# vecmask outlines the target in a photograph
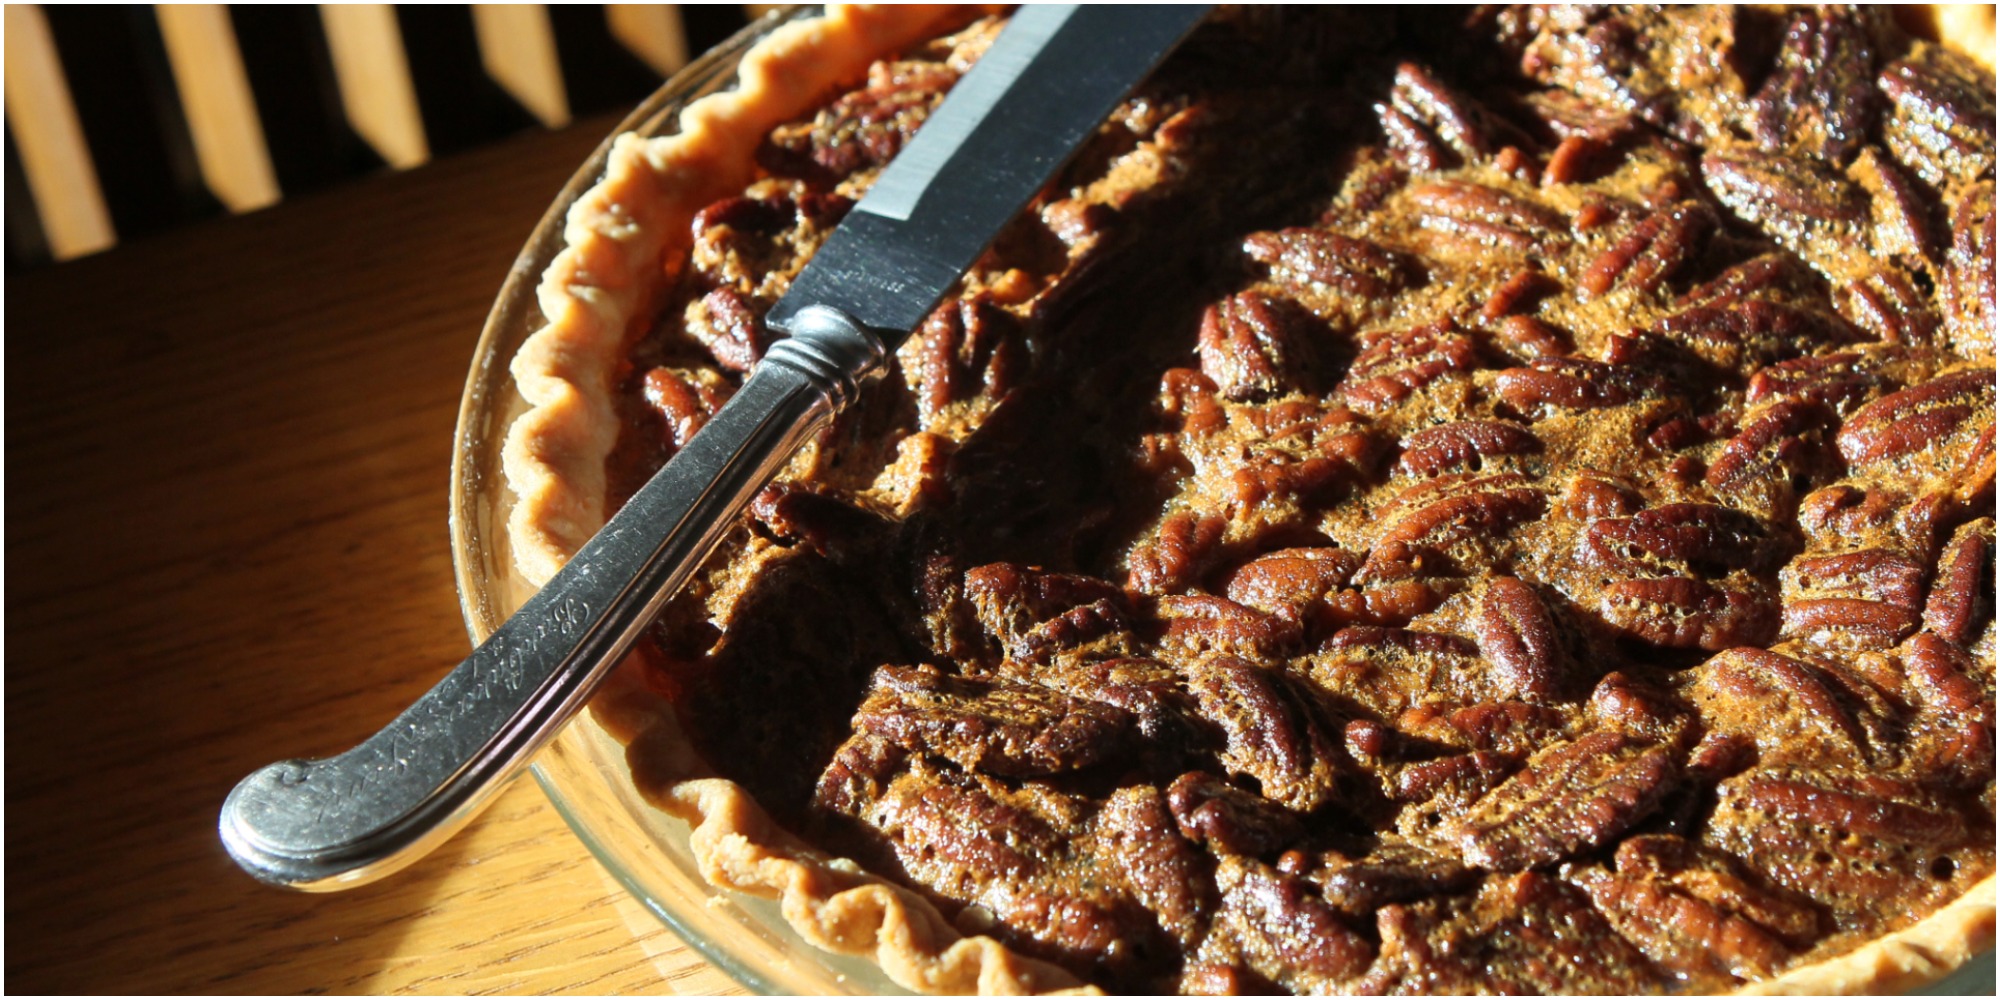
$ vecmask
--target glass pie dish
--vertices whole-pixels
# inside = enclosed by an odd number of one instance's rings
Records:
[[[712,961],[757,993],[883,993],[899,991],[871,962],[821,953],[793,931],[775,904],[712,888],[700,873],[686,825],[655,809],[643,799],[626,765],[624,746],[586,715],[537,761],[536,776],[578,836],[637,899]],[[507,375],[507,362],[540,321],[535,292],[538,279],[561,248],[565,214],[601,172],[606,152],[602,147],[563,190],[516,261],[480,341],[460,413],[451,502],[454,553],[464,614],[475,639],[482,638],[529,596],[532,587],[516,573],[506,526],[510,497],[500,475],[500,447],[507,428],[526,407]],[[672,132],[681,107],[699,96],[731,87],[738,59],[762,37],[805,11],[766,19],[688,68],[622,123],[617,131],[650,136]],[[1991,988],[1991,954],[1933,989],[1948,993]]]
[[[533,774],[570,827],[620,884],[690,945],[755,994],[903,994],[873,963],[811,949],[786,923],[775,903],[717,890],[702,877],[690,852],[688,826],[644,802],[625,762],[625,748],[586,714],[578,719],[535,761]],[[537,281],[563,246],[563,223],[571,204],[602,175],[609,136],[562,189],[519,253],[478,341],[458,417],[450,493],[450,524],[456,577],[463,615],[474,642],[481,641],[535,592],[515,567],[507,534],[507,511],[513,501],[501,474],[501,448],[508,426],[527,408],[508,374],[508,361],[542,321],[535,293]],[[778,26],[814,12],[806,8],[767,16],[696,60],[640,105],[612,132],[654,136],[674,131],[681,107],[701,96],[730,88],[742,54]]]

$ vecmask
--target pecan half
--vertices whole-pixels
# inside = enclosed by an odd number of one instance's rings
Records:
[[[1616,579],[1603,587],[1595,604],[1599,616],[1619,633],[1662,647],[1720,650],[1739,645],[1764,643],[1775,637],[1779,628],[1774,596],[1758,584],[1740,585],[1682,577]]]
[[[1385,838],[1380,847],[1362,859],[1334,861],[1307,876],[1319,885],[1327,902],[1342,914],[1356,918],[1368,918],[1386,905],[1457,893],[1474,885],[1480,879],[1477,871],[1446,858],[1396,843],[1393,839]]]
[[[1622,285],[1643,294],[1658,289],[1701,250],[1703,240],[1718,222],[1712,209],[1700,201],[1685,201],[1644,217],[1585,268],[1576,284],[1585,297],[1599,297]]]
[[[1476,351],[1472,339],[1447,321],[1409,330],[1372,332],[1361,336],[1362,349],[1338,389],[1348,405],[1365,413],[1380,413],[1409,397],[1413,393],[1452,372],[1472,370],[1476,363]]]
[[[924,427],[934,426],[951,405],[985,394],[996,398],[1007,393],[1026,359],[1019,332],[1011,314],[980,300],[949,301],[932,312],[920,328],[916,349],[919,353],[917,400]]]
[[[1933,185],[1970,181],[1992,170],[1995,162],[1995,112],[1991,75],[1983,73],[1968,59],[1936,45],[1920,45],[1912,56],[1891,64],[1880,72],[1877,83],[1891,103],[1891,113],[1883,127],[1885,141],[1896,157]]]
[[[1789,961],[1794,950],[1787,940],[1810,939],[1816,929],[1815,913],[1808,908],[1758,888],[1737,873],[1727,857],[1675,837],[1655,835],[1631,838],[1620,844],[1614,872],[1588,867],[1571,875],[1620,934],[1664,967],[1689,976],[1731,976],[1747,980],[1770,975]]]
[[[942,63],[884,62],[871,66],[867,86],[838,98],[808,122],[778,126],[758,153],[759,163],[774,174],[836,182],[858,171],[890,162],[957,80],[958,73]]]
[[[1220,778],[1203,772],[1190,772],[1177,779],[1167,788],[1167,801],[1181,835],[1197,844],[1206,844],[1215,852],[1255,857],[1270,855],[1304,838],[1304,828],[1297,816],[1267,799],[1236,788]]]
[[[1030,659],[1056,645],[1071,645],[1124,629],[1126,621],[1123,592],[1111,583],[1091,577],[1054,573],[1002,562],[970,569],[964,576],[964,590],[977,618],[1010,658]]]
[[[1735,569],[1763,570],[1774,566],[1782,553],[1781,541],[1768,524],[1754,516],[1731,508],[1705,503],[1678,503],[1649,508],[1628,517],[1603,518],[1592,523],[1584,533],[1584,554],[1591,564],[1622,569],[1685,567],[1701,573],[1723,574]]]
[[[1832,475],[1828,445],[1837,417],[1829,407],[1814,401],[1787,401],[1765,408],[1744,422],[1737,434],[1728,440],[1711,464],[1704,479],[1710,486],[1742,495],[1748,486],[1761,480],[1782,480],[1788,496],[1802,478],[1807,486]]]
[[[1167,515],[1154,533],[1136,544],[1127,559],[1129,588],[1144,594],[1164,594],[1180,592],[1194,585],[1213,564],[1228,524],[1220,517],[1184,510]]]
[[[1837,692],[1840,686],[1823,670],[1804,661],[1761,649],[1745,647],[1725,651],[1692,670],[1684,680],[1686,693],[1710,731],[1747,738],[1770,760],[1826,758],[1853,760],[1865,753],[1870,743],[1851,701]]]
[[[1253,260],[1268,266],[1274,279],[1298,291],[1311,291],[1328,288],[1368,298],[1381,298],[1396,292],[1407,283],[1412,265],[1407,257],[1368,241],[1326,229],[1303,227],[1250,234],[1243,242],[1244,252]]]
[[[1591,409],[1618,406],[1660,391],[1665,385],[1659,377],[1624,366],[1571,357],[1550,357],[1536,360],[1528,366],[1502,370],[1495,376],[1494,389],[1501,399],[1522,413],[1533,415],[1548,409]]]
[[[1114,867],[1135,899],[1155,916],[1161,927],[1187,948],[1202,935],[1215,904],[1214,893],[1198,852],[1178,834],[1175,819],[1158,789],[1142,786],[1117,789],[1096,817],[1094,836],[1101,856]]]
[[[1362,573],[1371,578],[1392,578],[1414,568],[1411,564],[1425,550],[1446,548],[1464,540],[1494,536],[1519,523],[1539,517],[1546,508],[1546,497],[1522,475],[1504,473],[1490,476],[1444,476],[1423,483],[1397,498],[1386,517],[1387,523],[1365,562]]]
[[[664,418],[663,443],[669,456],[683,447],[706,422],[733,394],[735,387],[712,369],[655,368],[647,373],[643,381],[643,399]]]
[[[1993,621],[1995,530],[1993,518],[1984,518],[1958,528],[1937,562],[1937,569],[1922,616],[1925,629],[1946,641],[1968,648]]]
[[[1132,716],[1108,704],[1071,698],[1051,690],[944,675],[928,668],[879,667],[870,692],[854,718],[855,729],[881,737],[909,751],[937,754],[969,770],[1011,777],[1046,775],[1082,769],[1122,756],[1131,748]]]
[[[1614,732],[1599,731],[1570,742],[1554,745],[1532,757],[1523,771],[1482,798],[1462,816],[1445,821],[1442,832],[1468,862],[1493,871],[1517,871],[1552,864],[1610,841],[1653,810],[1676,780],[1676,767],[1666,747]]]
[[[1409,187],[1408,197],[1419,213],[1419,224],[1439,236],[1446,245],[1474,252],[1499,250],[1526,255],[1539,247],[1542,241],[1565,229],[1563,218],[1556,212],[1536,202],[1484,185],[1455,180],[1423,183]]]
[[[1248,607],[1225,598],[1198,594],[1162,596],[1155,605],[1155,615],[1166,625],[1160,643],[1188,660],[1210,653],[1219,653],[1263,663],[1278,663],[1296,650],[1302,638],[1299,622]]]
[[[1991,369],[1973,369],[1950,374],[1891,394],[1860,408],[1843,425],[1836,439],[1841,456],[1852,466],[1872,466],[1930,450],[1950,440],[1982,414],[1990,421],[1996,393]]]
[[[1327,625],[1339,621],[1330,599],[1352,577],[1361,560],[1346,550],[1330,548],[1293,548],[1268,553],[1231,571],[1224,583],[1225,594],[1231,601],[1297,622]]]
[[[1873,84],[1875,52],[1873,36],[1881,27],[1868,25],[1869,11],[1829,8],[1792,12],[1773,70],[1749,103],[1755,137],[1763,148],[1774,151],[1793,149],[1804,155],[1839,164],[1849,161],[1873,127],[1880,101]]]
[[[1199,331],[1198,346],[1202,371],[1226,398],[1239,401],[1268,398],[1300,389],[1300,377],[1310,366],[1303,358],[1310,350],[1308,325],[1316,322],[1292,303],[1254,292],[1241,292],[1204,311]]]
[[[1561,690],[1561,651],[1552,622],[1541,599],[1532,587],[1513,577],[1495,577],[1482,596],[1473,626],[1481,655],[1492,665],[1514,696],[1531,702],[1554,698]]]
[[[1375,955],[1367,940],[1347,926],[1305,878],[1289,875],[1254,860],[1233,856],[1223,858],[1216,869],[1216,885],[1221,901],[1214,934],[1229,940],[1244,965],[1269,981],[1299,992],[1325,992],[1365,970]]]
[[[1570,992],[1618,995],[1635,993],[1656,977],[1644,955],[1616,933],[1582,891],[1546,873],[1528,872],[1487,879],[1474,896],[1386,906],[1376,914],[1382,955],[1353,990],[1369,994],[1467,994],[1485,992],[1536,995]]]
[[[1720,785],[1705,841],[1738,857],[1778,885],[1829,907],[1838,915],[1879,907],[1891,899],[1913,907],[1943,895],[1949,886],[1934,873],[1955,871],[1954,851],[1970,848],[1971,835],[1962,817],[1913,785],[1886,777],[1762,769],[1728,779]]]
[[[1223,657],[1200,662],[1188,671],[1188,685],[1198,701],[1202,715],[1222,729],[1227,741],[1219,760],[1228,771],[1256,781],[1264,797],[1303,814],[1311,812],[1332,800],[1337,776],[1334,748],[1305,708],[1281,677],[1241,660]]]
[[[1859,339],[1851,327],[1835,315],[1760,298],[1722,299],[1684,308],[1653,323],[1652,332],[1683,346],[1711,363],[1738,370],[1794,358],[1822,347]]]
[[[763,356],[772,338],[763,325],[760,314],[737,291],[719,287],[689,306],[687,316],[688,330],[709,352],[720,367],[738,373],[748,372]]]
[[[1711,149],[1702,158],[1702,174],[1717,198],[1743,218],[1757,224],[1782,244],[1810,261],[1823,255],[1814,241],[1855,233],[1868,221],[1868,201],[1864,192],[1833,167],[1822,162],[1738,147]]]
[[[1426,428],[1403,439],[1398,467],[1403,473],[1428,478],[1448,472],[1482,471],[1485,459],[1539,453],[1543,443],[1532,431],[1511,422],[1482,420],[1467,420]]]
[[[1866,401],[1885,384],[1883,380],[1861,354],[1848,352],[1838,352],[1778,362],[1758,369],[1747,385],[1746,402],[1753,405],[1776,401],[1789,401],[1819,403],[1839,413],[1847,413]]]

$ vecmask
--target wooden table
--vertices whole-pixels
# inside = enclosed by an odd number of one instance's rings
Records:
[[[372,732],[454,666],[469,649],[454,593],[445,515],[453,421],[476,337],[510,264],[545,206],[613,122],[599,119],[8,279],[6,289],[6,984],[11,993],[739,992],[612,883],[529,780],[518,782],[458,840],[389,880],[337,895],[301,895],[257,885],[228,861],[215,834],[217,810],[236,779],[277,757],[337,753]]]

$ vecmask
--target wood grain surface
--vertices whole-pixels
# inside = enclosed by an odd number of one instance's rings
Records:
[[[619,890],[526,779],[444,849],[389,880],[337,895],[307,896],[259,886],[229,863],[214,832],[219,805],[236,779],[274,758],[338,753],[375,730],[456,664],[469,649],[452,586],[446,508],[453,419],[475,341],[511,261],[550,199],[614,122],[602,118],[123,247],[6,282],[6,987],[9,992],[110,993],[719,993],[739,990]]]

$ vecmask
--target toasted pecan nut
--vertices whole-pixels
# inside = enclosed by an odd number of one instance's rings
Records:
[[[1836,164],[1844,164],[1853,156],[1872,129],[1882,103],[1872,80],[1876,56],[1875,37],[1884,32],[1878,12],[1830,8],[1791,12],[1774,69],[1749,102],[1755,138],[1763,148],[1775,151],[1788,149]]]
[[[1940,556],[1922,616],[1925,629],[1942,639],[1963,646],[1970,646],[1982,630],[1993,622],[1995,532],[1993,518],[1983,518],[1959,528]]]
[[[1177,511],[1164,518],[1156,532],[1136,545],[1127,559],[1129,568],[1127,586],[1134,591],[1147,594],[1165,594],[1181,592],[1193,585],[1212,565],[1227,528],[1227,522],[1221,518],[1192,511]]]
[[[1617,632],[1659,646],[1670,648],[1696,648],[1714,651],[1734,646],[1766,642],[1775,637],[1779,626],[1775,597],[1758,586],[1732,586],[1683,576],[1615,580],[1604,587],[1596,603],[1599,616]]]
[[[1222,729],[1227,739],[1219,760],[1228,771],[1256,780],[1264,797],[1301,813],[1309,813],[1332,801],[1337,775],[1335,750],[1301,702],[1281,678],[1242,660],[1223,657],[1201,662],[1188,670],[1188,685],[1198,701],[1202,715]]]
[[[1878,85],[1892,107],[1883,127],[1884,140],[1894,155],[1926,181],[1936,186],[1971,181],[1992,170],[1995,160],[1995,108],[1990,74],[1983,74],[1965,57],[1937,46],[1920,46],[1912,56],[1892,62],[1878,75]]]
[[[1071,698],[1048,689],[951,676],[921,668],[882,667],[876,671],[870,694],[855,714],[855,729],[880,737],[913,753],[932,753],[950,760],[966,769],[1010,777],[1049,775],[1086,768],[1124,755],[1130,748],[1134,722],[1129,714],[1108,704]]]
[[[1978,678],[1982,671],[1964,651],[1931,633],[1919,633],[1898,650],[1904,676],[1904,698],[1915,706],[1910,754],[1933,782],[1973,790],[1993,780],[1995,765],[1995,707],[1992,687]]]
[[[1739,147],[1711,149],[1703,155],[1701,163],[1704,179],[1720,201],[1742,217],[1758,225],[1780,243],[1817,266],[1834,251],[1831,245],[1857,234],[1868,221],[1868,200],[1864,192],[1834,167],[1821,161]]]
[[[1837,417],[1826,405],[1810,401],[1787,401],[1765,408],[1744,423],[1736,435],[1727,441],[1710,466],[1704,481],[1719,490],[1742,491],[1761,478],[1784,477],[1789,488],[1793,477],[1803,477],[1809,482],[1827,475],[1828,443]]]
[[[1591,562],[1600,566],[1636,569],[1661,565],[1685,567],[1708,573],[1725,573],[1733,569],[1769,569],[1782,553],[1781,541],[1768,524],[1754,516],[1731,508],[1705,503],[1678,503],[1649,508],[1628,517],[1606,518],[1593,522],[1584,533],[1584,550]]]
[[[1011,658],[1028,658],[1081,629],[1102,634],[1125,627],[1125,594],[1111,583],[1087,576],[1053,573],[1006,563],[995,563],[966,571],[963,590],[978,620]]]
[[[1924,589],[1924,567],[1899,551],[1879,547],[1844,553],[1798,557],[1785,567],[1780,576],[1788,597],[1812,595],[1834,595],[1861,598],[1913,609],[1921,606]]]
[[[1125,787],[1114,792],[1097,816],[1095,837],[1103,846],[1103,854],[1114,866],[1135,899],[1155,916],[1161,926],[1185,947],[1199,940],[1215,905],[1214,890],[1198,851],[1178,834],[1175,821],[1161,792],[1149,786]]]
[[[1424,899],[1433,896],[1453,893],[1472,887],[1479,879],[1479,872],[1449,859],[1388,841],[1367,857],[1327,865],[1308,876],[1321,887],[1325,900],[1342,914],[1354,918],[1368,918],[1386,905]]]
[[[1174,820],[1183,836],[1194,843],[1207,845],[1215,852],[1253,857],[1268,856],[1303,839],[1304,829],[1297,816],[1267,799],[1242,790],[1211,774],[1191,771],[1177,779],[1167,788],[1166,795]]]
[[[1375,955],[1369,941],[1347,926],[1308,881],[1246,858],[1226,857],[1217,866],[1216,885],[1222,899],[1215,934],[1230,938],[1245,965],[1267,980],[1300,992],[1322,992],[1363,972]]]
[[[1298,375],[1309,366],[1303,357],[1311,351],[1308,324],[1315,322],[1294,305],[1253,291],[1234,295],[1211,307],[1203,314],[1198,339],[1201,369],[1227,398],[1240,401],[1271,398],[1299,389]]]
[[[778,127],[758,153],[759,163],[776,175],[836,181],[862,169],[887,164],[924,122],[959,76],[947,64],[904,62],[893,67],[879,62],[872,70],[866,87],[843,95],[809,121]]]
[[[1990,421],[1994,406],[1994,381],[1992,371],[1975,369],[1950,374],[1891,394],[1860,408],[1843,425],[1836,440],[1842,457],[1852,466],[1866,466],[1893,461],[1931,449],[1951,440],[1962,429],[1982,415]]]
[[[1621,843],[1616,856],[1616,872],[1586,867],[1572,876],[1622,935],[1640,947],[1652,960],[1686,975],[1730,976],[1750,980],[1769,975],[1793,956],[1792,941],[1809,939],[1818,929],[1813,909],[1756,887],[1739,873],[1728,857],[1673,836],[1651,835],[1631,838]]]
[[[1702,202],[1689,200],[1643,218],[1587,266],[1576,284],[1587,297],[1600,297],[1618,287],[1629,287],[1642,294],[1658,289],[1701,250],[1702,241],[1718,222],[1713,210]]]
[[[1447,472],[1482,471],[1484,459],[1539,453],[1544,445],[1532,431],[1513,423],[1502,421],[1468,420],[1428,428],[1404,438],[1398,467],[1403,473],[1423,477],[1433,477]]]
[[[1338,620],[1333,601],[1335,593],[1348,582],[1360,564],[1360,559],[1346,550],[1329,548],[1295,548],[1275,551],[1261,556],[1231,571],[1224,582],[1225,594],[1233,601],[1272,614],[1303,623],[1328,624]]]
[[[1019,330],[1009,313],[978,299],[946,302],[931,313],[918,330],[917,396],[920,414],[927,427],[938,421],[950,406],[984,394],[997,399],[1009,392],[1025,360]]]
[[[1301,227],[1252,234],[1244,239],[1243,248],[1247,257],[1269,267],[1274,278],[1297,290],[1306,291],[1328,288],[1366,298],[1381,298],[1400,290],[1407,282],[1412,263],[1407,257],[1369,241],[1321,228]]]
[[[1962,817],[1913,784],[1892,778],[1834,773],[1800,773],[1783,770],[1757,770],[1726,780],[1718,787],[1716,813],[1706,841],[1742,859],[1747,865],[1780,886],[1831,908],[1837,916],[1879,904],[1883,899],[1926,900],[1948,889],[1932,871],[1951,872],[1953,853],[1968,847],[1970,834]]]
[[[1546,240],[1565,229],[1564,219],[1553,210],[1530,200],[1482,184],[1453,180],[1412,185],[1407,196],[1418,213],[1419,223],[1446,245],[1471,252],[1498,251],[1524,255],[1534,251]]]
[[[1521,412],[1532,415],[1551,409],[1595,409],[1622,405],[1663,389],[1663,382],[1658,376],[1615,365],[1579,358],[1540,358],[1528,366],[1501,370],[1495,378],[1494,389],[1501,399]]]
[[[1850,761],[1865,756],[1871,744],[1855,704],[1825,671],[1804,661],[1762,649],[1744,647],[1728,650],[1697,667],[1686,679],[1686,693],[1711,731],[1740,736],[1751,740],[1767,758],[1777,761],[1797,756]]]
[[[1495,577],[1482,596],[1473,626],[1481,655],[1497,668],[1499,675],[1511,686],[1516,697],[1535,702],[1556,697],[1562,688],[1561,649],[1545,605],[1532,587],[1513,577]]]
[[[719,287],[689,307],[688,323],[691,334],[707,348],[717,364],[727,370],[743,374],[761,360],[770,343],[770,334],[763,326],[760,314],[737,291]]]
[[[1383,331],[1362,335],[1362,351],[1355,359],[1339,389],[1342,398],[1353,408],[1369,414],[1386,410],[1449,373],[1470,370],[1476,363],[1475,347],[1470,337],[1447,322],[1401,331]]]
[[[1676,779],[1676,768],[1665,747],[1608,731],[1599,731],[1570,742],[1557,744],[1531,758],[1523,771],[1482,798],[1463,815],[1446,821],[1442,831],[1468,862],[1493,871],[1518,871],[1558,862],[1613,839],[1655,808]]]
[[[670,455],[686,445],[706,422],[733,394],[735,387],[711,369],[655,368],[647,373],[643,382],[643,394],[645,401],[665,419],[663,441]]]

